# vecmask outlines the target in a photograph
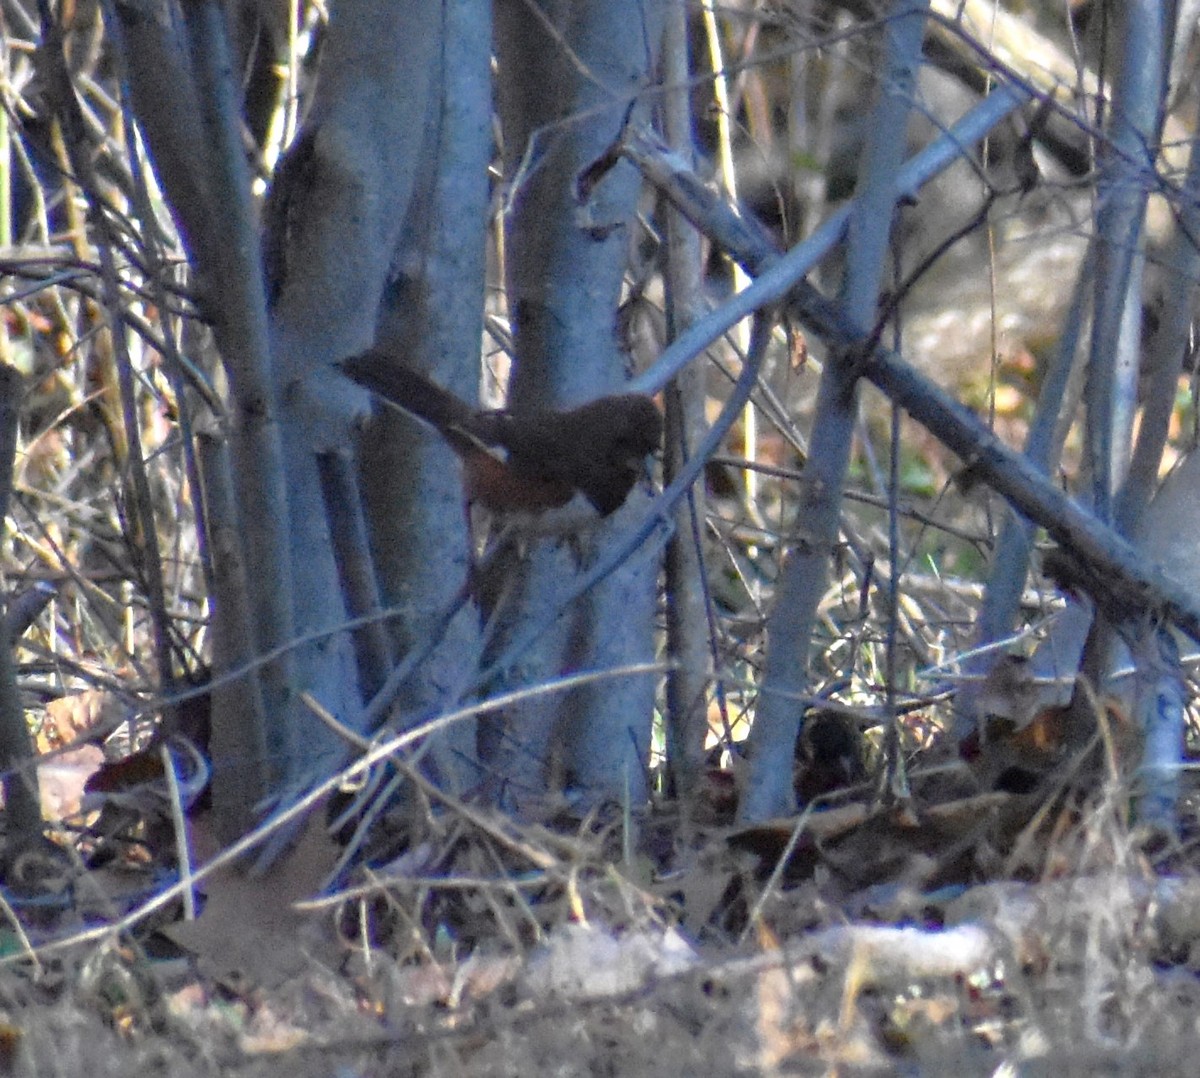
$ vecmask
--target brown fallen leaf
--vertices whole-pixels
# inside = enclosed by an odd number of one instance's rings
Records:
[[[52,756],[38,766],[38,777],[43,816],[47,821],[59,821],[77,815],[81,812],[85,786],[90,777],[104,764],[104,751],[96,745],[83,745],[78,748]]]
[[[254,987],[275,989],[307,968],[314,959],[331,959],[335,953],[331,938],[321,938],[314,915],[293,910],[292,902],[313,896],[331,872],[339,852],[324,827],[322,812],[312,813],[304,832],[291,852],[260,876],[233,865],[205,878],[203,888],[208,895],[200,918],[168,926],[163,932],[173,942],[196,955],[201,970],[238,992]]]
[[[88,689],[76,694],[49,701],[46,705],[45,718],[36,736],[36,746],[39,753],[47,753],[76,741],[95,729],[113,730],[127,715],[129,710],[125,701],[107,689]]]

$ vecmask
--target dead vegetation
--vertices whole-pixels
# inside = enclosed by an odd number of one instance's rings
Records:
[[[1036,575],[1023,593],[1014,654],[982,678],[963,672],[1002,509],[958,462],[907,421],[900,427],[897,491],[887,477],[889,418],[874,400],[861,422],[843,539],[819,614],[820,649],[792,771],[800,815],[740,825],[735,812],[745,778],[744,742],[762,675],[765,617],[793,519],[816,374],[801,343],[776,358],[758,434],[743,428],[708,469],[704,544],[720,685],[709,703],[709,756],[692,802],[673,800],[661,753],[649,761],[653,802],[579,812],[564,796],[519,821],[434,788],[412,764],[421,731],[356,741],[357,761],[320,790],[298,851],[266,881],[231,870],[237,852],[210,832],[202,792],[214,761],[204,755],[209,649],[205,534],[197,528],[196,400],[209,381],[166,363],[167,337],[210,348],[179,267],[140,262],[133,243],[118,250],[118,282],[106,277],[74,187],[40,180],[22,134],[10,139],[32,203],[24,229],[2,248],[5,360],[25,374],[20,446],[3,561],[11,611],[22,591],[42,586],[46,605],[16,643],[19,683],[37,744],[41,795],[54,842],[5,850],[0,985],[0,1071],[19,1074],[317,1075],[881,1073],[1191,1073],[1200,1036],[1195,779],[1185,767],[1174,835],[1135,823],[1141,732],[1120,689],[1091,694],[1088,744],[1073,744],[1067,712],[1074,683],[1026,660],[1065,614],[1061,591]],[[911,326],[918,362],[976,401],[1011,445],[1023,441],[1061,299],[1036,283],[1076,268],[1080,254],[1069,178],[1054,172],[1035,196],[1002,204],[991,291],[978,262],[955,262],[955,288],[931,275],[918,284]],[[402,811],[382,796],[371,827],[345,808],[371,782],[404,790]],[[30,73],[14,61],[8,89],[16,116],[38,115]],[[985,723],[958,739],[954,699],[969,682]],[[120,122],[98,81],[84,97],[103,130]],[[1173,448],[1186,448],[1188,401],[1174,415]],[[102,193],[125,206],[120,169]],[[750,63],[742,92],[766,93]],[[1069,473],[1082,451],[1076,434],[1063,459]]]

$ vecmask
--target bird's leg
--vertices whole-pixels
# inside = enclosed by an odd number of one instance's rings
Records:
[[[467,541],[468,558],[467,573],[467,593],[476,597],[477,603],[481,601],[481,575],[487,561],[485,545],[477,540],[472,502],[468,496],[463,502],[463,507]]]

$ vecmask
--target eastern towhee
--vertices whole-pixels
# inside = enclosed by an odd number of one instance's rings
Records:
[[[649,396],[638,394],[607,395],[570,410],[479,411],[389,353],[373,349],[335,364],[351,379],[405,411],[432,425],[463,460],[467,500],[496,512],[541,511],[565,505],[578,490],[605,517],[620,507],[643,469],[646,457],[660,448],[663,417]]]

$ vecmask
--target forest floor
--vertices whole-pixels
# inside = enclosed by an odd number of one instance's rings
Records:
[[[75,882],[71,913],[22,910],[29,937],[10,932],[0,984],[0,1072],[21,1075],[314,1075],[681,1074],[1194,1074],[1200,1046],[1200,883],[1193,843],[1128,830],[1126,797],[1116,775],[1022,793],[1001,790],[954,797],[944,766],[913,777],[913,798],[885,807],[869,788],[831,796],[827,809],[757,828],[734,828],[718,797],[709,798],[707,823],[687,825],[665,812],[634,823],[625,817],[518,827],[497,817],[447,815],[390,862],[352,876],[335,899],[311,900],[337,853],[323,826],[312,826],[285,867],[265,880],[230,872],[207,878],[200,919],[183,924],[178,903],[120,932],[97,912],[133,891],[165,887],[150,867],[110,866]],[[28,949],[28,942],[68,936],[71,924],[79,942]]]

